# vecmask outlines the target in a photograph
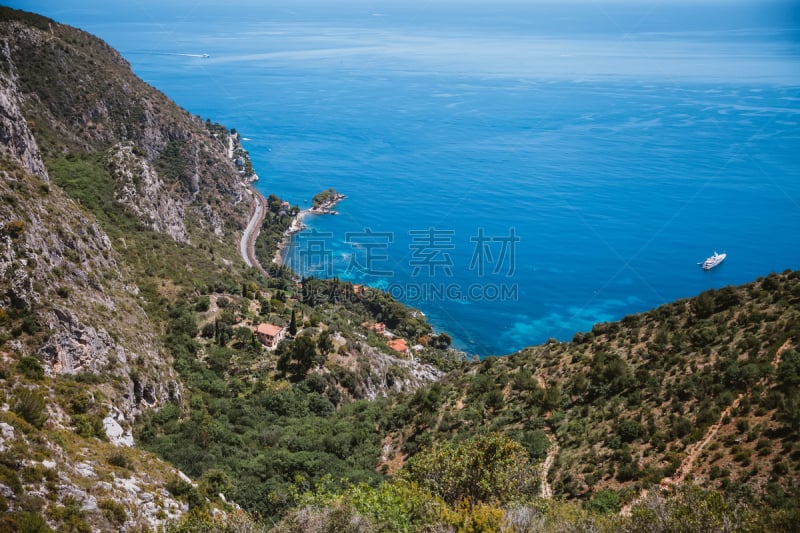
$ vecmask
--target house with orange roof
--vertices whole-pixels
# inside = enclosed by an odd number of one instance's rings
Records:
[[[274,349],[284,337],[286,332],[286,328],[267,323],[261,323],[256,327],[254,332],[261,343],[269,349]]]
[[[409,355],[409,348],[406,340],[398,337],[390,340],[387,342],[387,346],[397,352],[405,355]]]

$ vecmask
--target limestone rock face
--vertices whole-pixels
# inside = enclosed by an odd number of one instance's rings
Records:
[[[0,42],[0,153],[7,155],[20,164],[22,168],[46,181],[48,180],[48,174],[42,159],[36,142],[20,109],[15,70],[11,59],[9,47],[7,42]]]
[[[14,340],[15,351],[30,355],[38,354],[50,375],[86,372],[118,377],[125,386],[118,385],[109,398],[122,413],[122,419],[130,421],[143,409],[180,397],[180,384],[160,344],[157,331],[142,309],[138,300],[136,285],[121,264],[107,234],[70,199],[57,189],[44,186],[41,180],[10,164],[0,170],[0,194],[10,201],[0,204],[0,307],[33,314],[35,326],[44,337],[26,337]]]
[[[48,342],[40,349],[54,374],[64,373],[69,374],[81,371],[88,371],[93,372],[103,368],[108,362],[108,355],[116,345],[106,331],[82,324],[72,312],[56,308],[48,314],[47,328],[52,332]]]
[[[444,374],[434,367],[414,360],[392,356],[364,343],[359,343],[357,350],[344,356],[338,355],[335,363],[363,377],[356,387],[357,397],[373,400],[396,393],[409,393],[441,379]]]
[[[108,416],[103,420],[104,430],[106,435],[111,443],[120,446],[129,447],[129,448],[134,446],[134,440],[130,430],[125,431],[115,418]]]
[[[177,242],[188,243],[192,223],[221,237],[240,231],[248,217],[248,205],[242,205],[243,181],[229,155],[229,136],[212,135],[203,121],[180,108],[161,93],[137,78],[126,61],[105,43],[87,33],[52,22],[33,27],[13,17],[0,21],[0,143],[0,153],[6,153],[32,174],[48,179],[40,151],[50,158],[90,155],[104,164],[115,179],[115,200],[150,229],[167,234]]]
[[[196,266],[190,262],[154,267],[159,251],[171,246],[168,257],[198,257],[212,256],[195,279],[209,278],[208,268],[223,274],[233,273],[232,251],[247,220],[250,203],[242,202],[244,186],[228,153],[230,137],[225,128],[191,115],[134,75],[126,61],[108,45],[86,33],[31,14],[0,6],[0,330],[0,364],[22,377],[0,378],[5,395],[0,411],[15,410],[15,397],[33,389],[46,417],[34,440],[12,424],[0,422],[0,450],[31,450],[16,466],[46,471],[46,480],[24,480],[23,486],[0,484],[9,512],[16,512],[31,504],[22,495],[44,502],[43,515],[53,506],[78,503],[95,531],[157,529],[189,510],[163,488],[180,473],[136,448],[132,432],[137,416],[170,402],[181,404],[183,387],[172,365],[172,355],[162,337],[166,332],[157,307],[193,289],[195,278],[182,275]],[[16,370],[25,359],[37,374],[21,375]],[[108,502],[115,503],[115,523],[108,522]]]
[[[108,167],[117,184],[116,200],[128,209],[152,229],[168,235],[177,242],[189,242],[189,237],[184,223],[185,211],[183,203],[170,195],[163,180],[146,158],[135,155],[133,143],[119,143],[110,149],[107,158]]]

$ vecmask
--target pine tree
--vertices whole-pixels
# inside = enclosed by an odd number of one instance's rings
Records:
[[[288,331],[290,335],[294,336],[297,332],[296,314],[294,308],[292,311],[291,318]]]

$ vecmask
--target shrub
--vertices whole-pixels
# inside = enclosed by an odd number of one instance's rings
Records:
[[[46,410],[46,404],[43,395],[36,390],[23,388],[16,391],[14,404],[11,410],[29,423],[35,427],[41,429],[48,417]]]
[[[44,368],[38,358],[27,356],[23,356],[17,364],[17,371],[26,377],[33,380],[38,380],[44,378]]]
[[[85,517],[86,512],[82,510],[80,502],[71,496],[66,496],[63,501],[64,505],[57,508],[50,508],[47,512],[51,519],[61,522],[59,529],[61,531],[66,531],[78,533],[90,533],[91,529],[87,523]]]
[[[204,473],[200,481],[200,488],[207,498],[217,498],[219,494],[225,494],[229,493],[232,487],[232,482],[229,476],[223,470],[214,468]]]
[[[122,452],[114,452],[109,456],[107,461],[110,465],[130,470],[133,470],[133,464],[130,460],[127,455]]]
[[[617,429],[617,433],[624,442],[631,442],[637,438],[642,434],[642,427],[640,423],[634,420],[626,419],[619,423]]]
[[[12,530],[29,533],[49,533],[53,531],[47,524],[45,520],[39,512],[34,511],[17,513],[13,518]],[[7,522],[0,522],[0,527],[9,523]]]
[[[71,414],[82,414],[87,413],[91,405],[92,401],[90,396],[84,391],[80,391],[71,399],[70,404]]]
[[[616,475],[617,481],[623,482],[637,479],[641,474],[641,472],[637,466],[633,464],[626,464],[618,468]]]
[[[24,231],[26,226],[25,222],[22,220],[16,219],[10,221],[6,223],[3,229],[4,233],[14,239],[18,238]]]
[[[0,483],[1,483],[9,488],[17,495],[22,494],[23,486],[16,472],[4,464],[0,463]]]
[[[609,489],[604,489],[599,492],[589,501],[586,504],[587,509],[603,514],[609,514],[618,512],[620,508],[620,500],[619,495],[616,491]]]
[[[188,503],[191,509],[203,506],[203,500],[197,489],[190,483],[186,482],[176,476],[167,483],[166,488],[173,496]]]
[[[105,435],[102,420],[100,417],[86,414],[77,414],[72,416],[71,422],[75,427],[75,432],[80,436],[86,438],[96,437],[102,439]]]
[[[203,326],[201,332],[201,336],[204,338],[209,339],[214,337],[216,332],[216,328],[214,323],[208,323]]]
[[[123,525],[127,519],[127,513],[125,507],[121,503],[108,499],[98,501],[98,506],[102,511],[104,517],[117,526]]]
[[[534,469],[528,460],[528,452],[518,443],[499,433],[494,433],[473,438],[460,444],[449,444],[439,445],[412,458],[403,474],[404,478],[416,483],[453,505],[459,501],[504,503],[524,498],[533,492],[537,481]]]
[[[195,310],[199,312],[205,312],[209,310],[210,304],[210,300],[209,296],[205,295],[200,297],[197,302],[195,306]]]

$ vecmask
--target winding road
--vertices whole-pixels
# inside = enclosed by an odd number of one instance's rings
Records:
[[[254,204],[248,223],[243,233],[240,243],[240,253],[245,263],[249,266],[257,269],[264,277],[269,277],[268,273],[263,267],[255,255],[255,242],[258,235],[265,216],[266,208],[266,201],[261,195],[250,188],[247,189],[253,198]]]

